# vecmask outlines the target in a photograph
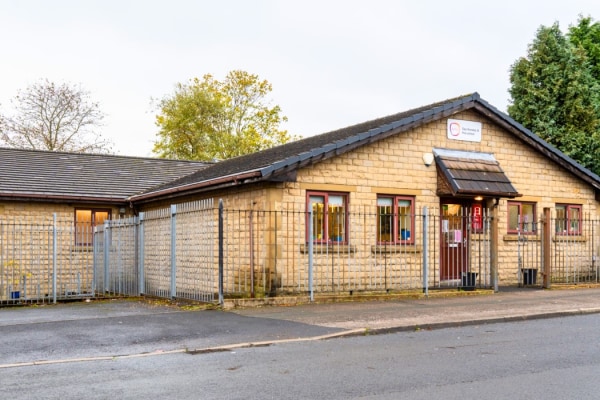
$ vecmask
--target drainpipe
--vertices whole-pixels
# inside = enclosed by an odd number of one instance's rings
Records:
[[[428,236],[429,220],[428,209],[425,205],[423,208],[423,232],[422,230],[423,238],[423,253],[423,288],[423,292],[426,297],[430,296],[429,295],[429,287],[428,282],[429,264],[428,259],[429,253],[429,240]]]
[[[254,211],[250,210],[249,221],[249,231],[250,239],[249,237],[250,255],[250,270],[251,294],[250,292],[251,298],[255,298],[254,281],[254,251],[253,228],[253,212]]]
[[[551,277],[552,275],[551,266],[551,213],[550,208],[544,208],[543,210],[542,223],[543,227],[542,236],[542,254],[543,276],[543,288],[549,289],[551,285]]]

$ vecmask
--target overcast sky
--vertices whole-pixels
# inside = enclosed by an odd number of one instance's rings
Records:
[[[504,112],[508,106],[509,68],[519,57],[525,56],[538,28],[558,22],[564,33],[580,14],[600,20],[600,0],[490,1],[472,0],[437,1],[273,0],[171,0],[167,1],[87,0],[0,0],[0,109],[6,110],[18,90],[45,78],[58,83],[81,84],[107,115],[100,133],[114,142],[116,152],[123,155],[150,156],[157,129],[154,123],[156,112],[151,101],[173,93],[175,84],[209,73],[221,80],[231,70],[242,69],[272,83],[271,99],[290,120],[281,127],[296,135],[309,136],[476,91],[486,100]]]

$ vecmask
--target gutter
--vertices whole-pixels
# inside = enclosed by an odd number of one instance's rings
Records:
[[[217,178],[171,188],[162,190],[159,190],[129,197],[126,201],[133,202],[146,200],[162,196],[178,194],[180,193],[204,188],[231,182],[235,185],[239,184],[240,182],[250,178],[262,178],[262,174],[260,170],[254,170],[254,171]]]
[[[0,196],[0,200],[6,200],[10,201],[21,200],[32,200],[56,202],[72,201],[87,202],[109,203],[112,204],[123,204],[127,202],[126,198],[118,198],[94,197],[62,195],[42,194],[20,193],[2,193]]]

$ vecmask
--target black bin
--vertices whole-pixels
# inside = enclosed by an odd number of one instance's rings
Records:
[[[463,272],[462,275],[462,289],[465,290],[474,290],[478,273],[472,272]]]
[[[522,268],[523,280],[523,285],[535,285],[537,281],[537,269],[531,268],[524,268],[523,270]]]

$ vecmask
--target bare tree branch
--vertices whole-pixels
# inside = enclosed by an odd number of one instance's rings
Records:
[[[101,126],[104,115],[100,110],[98,103],[91,101],[89,93],[79,87],[71,85],[65,83],[58,85],[46,79],[38,82],[19,92],[12,102],[17,114],[13,116],[0,116],[0,144],[12,147],[56,151],[110,153],[112,144],[106,140],[95,130]]]

